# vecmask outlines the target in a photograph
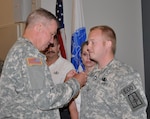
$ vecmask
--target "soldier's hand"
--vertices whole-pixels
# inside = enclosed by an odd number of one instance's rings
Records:
[[[70,79],[76,74],[78,73],[74,70],[70,70],[66,75],[64,82]]]
[[[87,80],[87,74],[85,72],[81,72],[79,73],[74,75],[73,77],[80,83],[80,87],[83,87],[85,84]]]

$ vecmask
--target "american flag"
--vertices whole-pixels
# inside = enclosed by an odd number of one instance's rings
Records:
[[[63,10],[63,1],[61,0],[57,0],[56,3],[56,9],[55,10],[57,19],[58,19],[60,27],[59,28],[58,33],[58,37],[60,44],[60,49],[62,57],[67,58],[66,51],[66,45],[65,47],[66,43],[66,36],[64,26]]]
[[[33,65],[42,65],[42,60],[39,58],[32,57],[28,57],[27,60],[28,65],[32,66]]]
[[[86,29],[84,23],[83,9],[82,6],[82,0],[73,0],[73,7],[72,22],[72,31],[73,29],[72,34],[71,49],[72,56],[71,57],[71,62],[73,63],[75,68],[77,72],[83,71],[84,67],[84,66],[81,59],[81,46],[84,41],[85,43],[86,37]]]

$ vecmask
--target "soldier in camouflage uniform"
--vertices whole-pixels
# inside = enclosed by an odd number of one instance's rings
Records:
[[[44,9],[40,8],[29,15],[27,19],[25,30],[23,37],[19,38],[10,50],[6,58],[0,80],[0,119],[41,119],[59,119],[60,117],[58,108],[62,107],[69,102],[72,98],[76,96],[83,85],[85,85],[86,79],[86,74],[84,73],[76,74],[69,80],[64,83],[56,85],[52,81],[49,69],[46,63],[46,57],[40,51],[44,50],[49,44],[49,43],[53,43],[53,37],[56,33],[58,27],[58,23],[56,17],[52,14]],[[68,76],[73,74],[71,72]]]
[[[144,92],[140,75],[135,70],[134,72],[133,68],[119,61],[114,58],[116,47],[116,37],[115,33],[111,27],[107,26],[96,26],[92,28],[91,29],[88,36],[88,49],[90,54],[90,58],[96,61],[98,64],[90,74],[89,74],[86,85],[81,89],[81,110],[80,119],[147,119],[146,109],[147,107],[147,100]]]

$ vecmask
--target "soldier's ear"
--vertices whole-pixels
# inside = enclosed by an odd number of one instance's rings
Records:
[[[106,43],[107,47],[112,47],[112,41],[111,40],[107,40]]]
[[[38,32],[40,32],[42,28],[42,24],[40,23],[39,23],[35,25],[34,29]]]

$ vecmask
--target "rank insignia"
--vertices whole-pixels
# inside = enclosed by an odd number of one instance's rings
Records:
[[[121,92],[122,92],[122,93],[125,97],[129,105],[133,112],[134,111],[135,111],[145,106],[146,105],[139,91],[133,83],[130,84],[124,88],[123,88]]]
[[[42,65],[42,60],[39,58],[32,57],[28,57],[27,60],[27,62],[29,66],[38,65]]]

